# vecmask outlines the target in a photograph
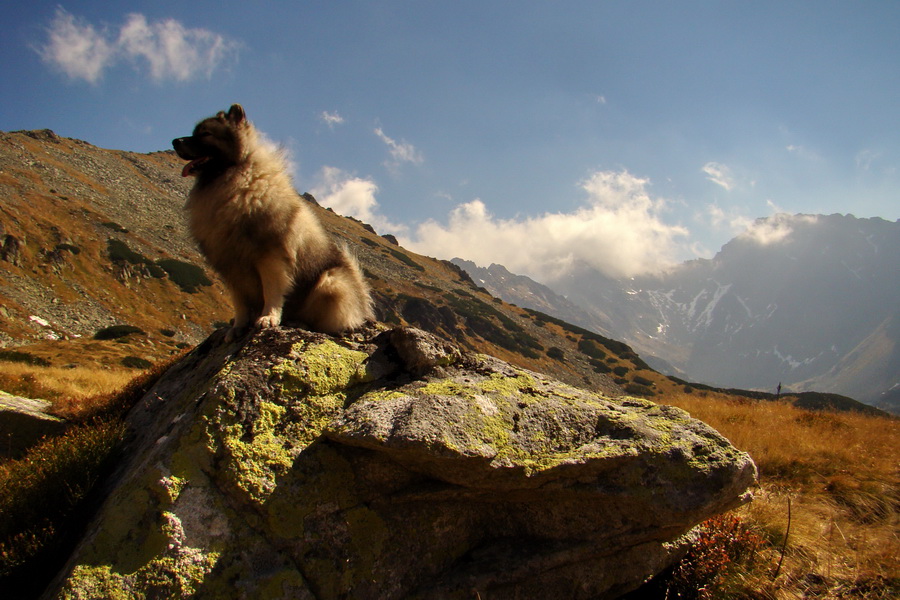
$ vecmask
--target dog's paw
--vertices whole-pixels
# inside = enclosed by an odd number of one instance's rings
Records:
[[[256,320],[255,327],[258,329],[264,329],[273,327],[277,327],[280,323],[280,316],[263,316]]]

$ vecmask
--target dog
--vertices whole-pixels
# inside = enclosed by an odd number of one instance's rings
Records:
[[[246,333],[251,327],[259,329],[277,326],[283,321],[297,321],[314,331],[337,334],[358,328],[374,317],[370,291],[357,262],[344,245],[337,244],[326,232],[308,202],[299,196],[291,182],[282,153],[263,141],[239,104],[233,104],[227,113],[223,111],[198,123],[191,136],[173,139],[176,155],[187,161],[181,175],[196,178],[185,205],[191,233],[211,267],[218,272],[229,292],[234,305],[234,320],[225,337],[229,342]]]

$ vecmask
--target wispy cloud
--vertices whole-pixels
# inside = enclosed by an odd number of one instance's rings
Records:
[[[392,160],[387,162],[386,166],[391,169],[395,169],[404,163],[409,163],[417,165],[424,162],[424,156],[413,145],[403,140],[398,142],[386,135],[381,127],[377,127],[374,132],[379,139],[386,144],[389,150]]]
[[[720,163],[714,162],[708,162],[702,167],[702,171],[706,174],[708,180],[722,187],[727,191],[731,191],[735,186],[735,181],[733,176],[729,167]]]
[[[336,125],[344,124],[345,120],[338,112],[333,112],[323,111],[320,115],[320,119],[324,122],[331,128],[332,128]]]
[[[394,224],[380,213],[376,195],[378,187],[374,181],[354,176],[338,168],[326,166],[320,172],[316,183],[310,191],[321,205],[330,208],[339,214],[353,217],[370,224],[380,233],[389,233],[400,234],[406,231],[406,226]]]
[[[499,263],[514,271],[548,282],[564,277],[578,264],[587,264],[609,275],[628,276],[661,270],[675,263],[682,248],[681,241],[689,233],[684,227],[665,223],[666,200],[651,197],[648,191],[649,181],[634,176],[626,171],[596,171],[579,184],[588,197],[584,205],[570,213],[550,213],[523,219],[501,219],[491,214],[484,202],[478,199],[458,206],[451,211],[446,224],[431,220],[417,227],[414,237],[402,241],[416,251],[444,258],[462,257],[482,264]]]
[[[99,82],[106,70],[123,60],[129,60],[139,71],[145,63],[151,78],[157,82],[167,80],[186,81],[202,77],[209,78],[214,70],[236,54],[240,44],[223,36],[201,28],[188,28],[172,18],[150,23],[142,14],[130,14],[118,31],[111,31],[107,26],[97,27],[59,7],[48,29],[46,43],[36,48],[42,59],[60,70],[72,79],[82,79],[91,83]]]

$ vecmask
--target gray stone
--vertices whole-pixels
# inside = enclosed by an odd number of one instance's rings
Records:
[[[47,413],[51,405],[45,400],[32,399],[14,396],[0,390],[0,457],[7,458],[16,458],[20,456],[43,437],[57,435],[65,429],[66,421]]]
[[[468,354],[424,332],[404,329],[335,338],[298,330],[274,329],[255,334],[242,348],[215,335],[170,370],[128,417],[135,436],[112,492],[49,597],[73,598],[130,597],[436,599],[490,598],[609,599],[636,587],[680,557],[697,523],[747,501],[757,471],[751,460],[712,429],[678,409],[631,398],[615,399],[572,387],[486,356]]]

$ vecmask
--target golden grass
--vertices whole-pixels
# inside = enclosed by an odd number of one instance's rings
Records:
[[[48,367],[12,362],[0,362],[0,388],[10,393],[32,398],[44,399],[53,402],[55,413],[58,406],[63,413],[66,404],[79,402],[94,396],[106,395],[122,387],[141,372],[126,368],[118,369],[83,367],[64,368],[60,367]]]
[[[760,485],[753,502],[734,513],[767,542],[754,563],[734,570],[727,581],[721,581],[711,595],[694,597],[791,599],[800,598],[861,598],[884,599],[900,597],[900,419],[845,413],[815,412],[799,409],[785,402],[754,401],[712,393],[670,395],[665,402],[685,409],[721,432],[737,447],[750,453],[760,469]],[[781,570],[777,568],[785,535],[787,539]]]

